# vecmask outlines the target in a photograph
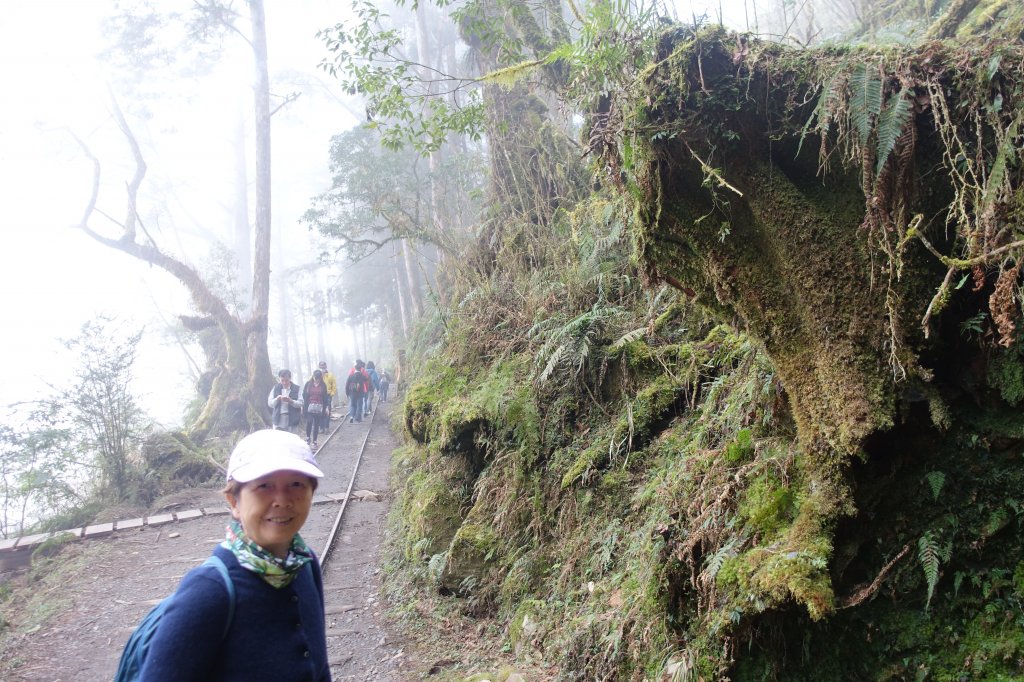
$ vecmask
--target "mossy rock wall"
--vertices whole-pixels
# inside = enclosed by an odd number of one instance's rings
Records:
[[[691,288],[705,304],[738,317],[764,345],[784,382],[805,444],[821,441],[844,454],[855,453],[866,436],[893,425],[898,391],[893,377],[916,367],[920,332],[910,320],[920,319],[932,287],[942,280],[938,264],[925,259],[921,245],[911,245],[900,280],[887,292],[890,265],[871,249],[864,225],[865,201],[858,174],[847,171],[819,172],[819,140],[810,135],[802,139],[801,124],[810,117],[814,108],[793,103],[812,98],[812,70],[813,53],[800,57],[776,47],[753,47],[744,60],[736,37],[711,30],[697,35],[686,32],[665,35],[657,67],[647,79],[647,125],[671,133],[654,135],[636,175],[646,194],[648,221],[638,229],[639,256],[655,278],[663,277]],[[894,312],[887,309],[887,295],[897,302]],[[934,211],[936,207],[922,203],[917,209]]]

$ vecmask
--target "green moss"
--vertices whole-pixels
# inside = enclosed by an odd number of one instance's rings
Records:
[[[517,652],[525,647],[529,647],[532,639],[544,628],[544,624],[549,618],[547,603],[541,600],[527,599],[522,601],[509,621],[507,638],[508,642]]]
[[[438,360],[429,362],[424,368],[421,377],[410,388],[403,403],[404,421],[407,432],[417,442],[425,444],[436,436],[437,427],[434,423],[434,413],[453,398],[465,390],[466,380],[452,367]]]
[[[996,354],[989,363],[987,374],[987,381],[989,385],[998,391],[1003,399],[1012,406],[1018,406],[1024,399],[1024,363],[1019,352],[1015,349],[1001,352]]]
[[[454,537],[448,550],[447,560],[440,578],[440,585],[454,593],[465,594],[471,593],[476,586],[482,583],[493,566],[493,561],[499,549],[499,541],[493,529],[488,525],[467,521],[460,526]]]
[[[626,489],[631,479],[630,473],[624,470],[616,469],[605,473],[602,477],[599,485],[604,495],[614,496],[618,493]]]
[[[792,523],[795,510],[795,495],[793,490],[782,482],[771,468],[753,480],[745,489],[736,514],[747,523],[747,532],[761,536],[766,543],[777,535]]]
[[[639,122],[644,134],[631,137],[624,192],[636,200],[634,224],[616,202],[594,198],[573,213],[572,240],[559,219],[544,228],[561,237],[554,257],[536,247],[529,225],[516,223],[514,240],[495,248],[529,250],[530,272],[499,271],[500,254],[487,253],[473,280],[485,279],[447,320],[445,358],[426,366],[407,403],[408,432],[428,447],[410,461],[422,478],[411,477],[401,496],[439,503],[440,519],[408,515],[411,539],[439,534],[428,550],[447,562],[442,582],[458,595],[451,608],[493,615],[515,649],[531,638],[526,630],[536,619],[545,658],[573,679],[660,679],[665,661],[685,661],[703,679],[902,679],[1009,678],[1020,670],[1021,529],[1019,455],[1024,436],[1024,377],[1014,363],[991,362],[989,383],[1003,398],[939,365],[965,346],[942,337],[950,322],[933,323],[929,340],[918,329],[923,312],[945,270],[912,239],[888,255],[868,239],[895,236],[866,228],[861,173],[839,163],[849,150],[832,148],[833,167],[818,167],[819,137],[799,132],[832,74],[845,84],[858,66],[911,79],[955,72],[926,67],[904,48],[794,51],[715,31],[674,30],[665,36],[626,120]],[[539,324],[599,309],[615,311],[608,328],[593,336],[585,372],[536,384]],[[630,227],[644,278],[666,275],[703,307],[696,325],[688,302],[630,288],[629,276],[608,276],[621,255],[592,248],[612,219]],[[928,614],[924,570],[914,550],[925,532],[948,545]],[[963,64],[996,64],[986,89],[1014,79],[1005,46],[985,46]],[[925,216],[944,215],[950,192],[937,180],[906,196]],[[942,150],[928,148],[942,136],[921,135],[917,167],[942,176]],[[961,65],[965,53],[929,45],[929,64]],[[951,298],[944,317],[978,304],[967,287]],[[458,452],[479,457],[471,471],[438,470]],[[904,369],[929,404],[902,400]],[[936,496],[923,480],[936,470],[950,479]],[[462,507],[440,498],[444,486],[461,491]],[[860,604],[848,604],[878,578],[878,586]],[[986,69],[973,68],[965,78],[973,83]],[[917,367],[918,352],[935,377]]]
[[[724,455],[726,461],[733,465],[739,464],[750,460],[754,453],[753,441],[750,429],[743,429],[736,433],[736,440],[729,444],[726,448]]]
[[[599,441],[596,445],[589,447],[577,456],[561,479],[561,488],[568,488],[578,481],[587,484],[590,479],[590,474],[594,473],[608,458],[608,442]]]
[[[394,451],[391,476],[393,485],[398,492],[396,503],[392,505],[389,520],[392,547],[400,554],[402,559],[419,573],[435,555],[445,551],[461,523],[468,500],[471,479],[463,461],[431,454],[428,447],[411,444]]]

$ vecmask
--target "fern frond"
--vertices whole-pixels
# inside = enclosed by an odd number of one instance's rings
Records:
[[[552,64],[559,60],[570,60],[577,56],[579,51],[575,45],[571,43],[563,43],[555,48],[544,57],[543,62],[546,64]]]
[[[539,378],[542,383],[547,381],[553,374],[561,362],[565,354],[566,349],[564,345],[560,345],[548,357],[546,365]]]
[[[866,145],[869,139],[873,121],[880,113],[882,101],[882,83],[874,70],[869,70],[869,65],[862,63],[858,63],[851,74],[849,86],[850,90],[849,115],[856,131],[861,145]]]
[[[983,532],[985,537],[990,537],[1003,528],[1009,522],[1009,514],[1005,508],[1001,507],[994,510],[990,515]]]
[[[703,570],[699,578],[706,584],[713,582],[717,574],[726,560],[735,555],[735,548],[738,543],[738,538],[732,538],[712,555],[706,562]]]
[[[891,97],[885,109],[879,114],[877,129],[877,150],[876,175],[880,172],[888,159],[905,127],[911,119],[912,109],[910,100],[906,95],[907,89],[903,88],[899,93]]]
[[[924,477],[930,488],[933,496],[933,500],[937,501],[942,488],[945,482],[946,478],[945,474],[940,471],[932,471],[927,473]]]
[[[642,337],[646,331],[646,327],[641,327],[625,333],[608,347],[608,353],[615,353],[622,349],[624,346]]]
[[[576,354],[575,369],[577,374],[581,373],[585,365],[587,360],[590,356],[591,346],[590,339],[587,335],[579,338],[576,347]]]
[[[930,606],[930,602],[939,578],[940,558],[942,551],[938,543],[927,532],[919,539],[918,548],[918,559],[922,566],[927,582],[927,596],[925,609],[926,613]]]
[[[448,551],[445,551],[432,555],[428,563],[428,569],[429,573],[435,580],[439,579],[447,562]]]

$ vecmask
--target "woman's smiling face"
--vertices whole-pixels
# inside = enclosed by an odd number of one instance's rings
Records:
[[[237,497],[230,493],[226,493],[232,516],[240,522],[247,537],[280,559],[286,556],[294,537],[302,527],[310,512],[314,487],[309,477],[302,473],[290,471],[277,471],[242,485]]]

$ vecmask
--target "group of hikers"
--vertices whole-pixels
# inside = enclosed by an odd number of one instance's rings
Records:
[[[321,361],[301,390],[293,381],[290,370],[282,369],[278,374],[278,380],[268,396],[268,406],[271,410],[272,428],[293,431],[299,426],[301,419],[305,416],[306,443],[315,450],[318,446],[319,432],[327,430],[338,394],[337,380],[329,370],[325,361]],[[359,422],[372,411],[374,396],[379,394],[380,401],[387,402],[391,378],[386,371],[377,372],[373,361],[365,362],[357,359],[347,375],[343,388],[348,401],[348,422]]]

